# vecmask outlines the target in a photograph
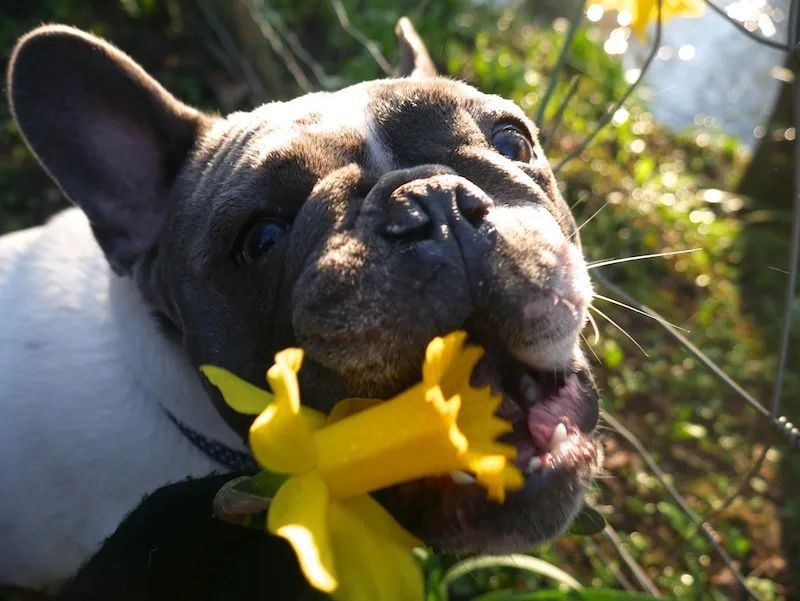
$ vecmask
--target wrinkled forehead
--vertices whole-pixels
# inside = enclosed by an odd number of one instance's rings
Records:
[[[244,161],[262,166],[273,159],[304,154],[330,154],[334,147],[342,147],[332,158],[352,158],[352,152],[361,152],[365,160],[379,168],[390,169],[407,162],[409,151],[422,145],[451,146],[460,144],[485,143],[487,131],[500,119],[509,118],[521,121],[533,130],[525,115],[514,103],[496,96],[483,94],[469,85],[443,78],[419,80],[399,79],[381,80],[355,85],[336,92],[310,94],[288,102],[270,103],[248,113],[235,113],[218,127],[230,137],[233,131],[240,133],[232,141],[241,140]]]
[[[288,102],[269,103],[249,112],[234,113],[216,123],[202,141],[189,176],[194,193],[181,209],[184,217],[191,217],[192,227],[206,228],[226,221],[226,217],[245,206],[251,211],[263,205],[273,211],[295,213],[316,183],[337,169],[354,163],[378,175],[396,169],[443,160],[456,147],[468,145],[487,146],[493,125],[504,118],[524,123],[535,136],[534,127],[515,104],[497,96],[486,95],[465,84],[443,78],[418,80],[400,79],[381,80],[355,85],[336,92],[310,94]]]

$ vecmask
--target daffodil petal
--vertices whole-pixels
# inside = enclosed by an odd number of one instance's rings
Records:
[[[267,371],[267,379],[275,395],[283,399],[295,414],[300,411],[300,395],[297,374],[301,367],[304,354],[301,349],[289,348],[276,354],[274,365]]]
[[[705,0],[665,0],[662,9],[669,17],[679,17],[696,18],[705,15],[706,5]]]
[[[427,387],[438,386],[447,374],[448,370],[464,344],[466,340],[467,334],[462,331],[457,331],[442,337],[434,338],[428,345],[426,351],[426,358],[422,368],[423,376],[423,384]]]
[[[372,530],[378,536],[410,549],[423,546],[423,542],[415,537],[398,523],[392,515],[379,503],[369,495],[360,495],[344,500],[343,504]]]
[[[290,478],[278,491],[271,503],[268,514],[267,527],[270,532],[287,540],[295,551],[301,568],[306,578],[311,585],[324,592],[331,593],[339,586],[334,560],[334,556],[337,551],[332,547],[329,529],[329,497],[327,489],[322,479],[317,472],[312,471],[306,474]]]
[[[498,503],[504,503],[507,490],[515,490],[521,488],[524,483],[524,478],[519,470],[508,462],[505,456],[499,455],[487,455],[468,451],[464,460],[464,468],[475,475],[478,482],[487,489],[488,497]]]
[[[646,30],[649,23],[653,20],[658,20],[657,0],[636,0],[637,9],[633,12],[633,18],[630,26],[640,39],[645,39]],[[662,12],[662,20],[666,20],[666,16]]]
[[[301,412],[300,398],[297,374],[301,366],[303,354],[300,349],[288,349],[276,354],[275,363],[269,370],[267,376],[271,387],[275,394],[275,399],[256,419],[251,426],[249,436],[250,446],[256,459],[262,466],[271,471],[292,474],[307,471],[313,468],[316,462],[317,456],[312,434],[312,423]]]
[[[259,415],[251,426],[249,434],[250,447],[257,462],[267,470],[283,474],[297,474],[313,469],[317,456],[311,430],[305,418],[292,412],[287,404],[278,399]]]
[[[347,398],[337,403],[333,408],[327,418],[327,426],[335,423],[349,416],[370,408],[382,402],[380,399],[366,398]]]
[[[497,408],[501,401],[501,397],[491,395],[489,386],[479,389],[464,387],[461,392],[461,406],[457,420],[458,427],[470,441],[483,441],[491,444],[503,434],[513,429],[510,423],[506,420],[499,418],[495,415]],[[507,451],[513,447],[506,446]]]
[[[330,508],[331,540],[336,557],[339,577],[339,587],[332,596],[339,601],[424,601],[424,584],[422,570],[408,547],[398,544],[391,539],[383,537],[383,532],[372,530],[372,523],[365,521],[358,511],[362,508],[357,502],[353,507],[349,500],[343,503],[333,503]]]
[[[658,7],[658,0],[600,0],[599,2],[595,2],[607,10],[626,11],[630,13],[632,18],[630,26],[636,35],[641,39],[645,39],[646,30],[648,25],[658,21],[659,14]],[[666,22],[673,18],[680,17],[695,18],[703,16],[706,8],[704,0],[662,0],[661,14],[662,22]]]
[[[524,480],[522,475],[512,462],[516,457],[516,448],[508,444],[497,442],[498,437],[512,428],[507,421],[499,419],[494,413],[500,400],[499,397],[492,397],[488,388],[478,389],[470,387],[462,392],[462,408],[458,416],[457,425],[470,442],[469,449],[463,457],[463,469],[475,475],[479,483],[487,489],[489,498],[503,504],[507,490],[515,490],[523,486]]]
[[[199,368],[209,381],[220,390],[226,403],[237,412],[249,415],[256,415],[262,412],[273,400],[273,395],[267,391],[259,388],[242,379],[225,369],[211,365],[204,365]]]
[[[445,399],[459,393],[461,389],[468,385],[473,371],[476,365],[485,352],[482,348],[474,345],[467,345],[462,348],[454,349],[460,351],[452,359],[447,371],[443,376],[440,386]],[[500,400],[498,396],[497,404]]]

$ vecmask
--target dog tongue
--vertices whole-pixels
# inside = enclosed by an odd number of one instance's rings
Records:
[[[528,413],[528,427],[534,443],[541,452],[553,451],[567,437],[567,425],[572,421],[576,400],[580,398],[579,381],[574,374],[568,377],[564,385],[560,390],[543,401],[531,407]]]

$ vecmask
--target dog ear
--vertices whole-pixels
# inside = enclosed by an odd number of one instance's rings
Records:
[[[436,76],[437,70],[424,43],[411,22],[408,18],[402,17],[397,24],[395,30],[400,47],[402,64],[400,71],[401,77],[423,78]]]
[[[127,275],[141,255],[155,244],[168,212],[171,184],[185,161],[200,131],[212,119],[178,101],[128,56],[110,44],[74,28],[63,26],[43,26],[32,31],[19,41],[12,55],[8,76],[8,89],[11,111],[27,143],[40,162],[68,198],[83,209],[91,222],[95,236],[115,272]]]

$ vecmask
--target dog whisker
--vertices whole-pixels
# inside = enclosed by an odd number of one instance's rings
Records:
[[[615,304],[647,317],[656,321],[672,327],[687,333],[691,332],[690,331],[664,319],[655,316],[612,298],[597,294],[595,294],[594,298]]]
[[[580,204],[586,200],[583,198],[578,198],[573,204],[569,206],[569,213],[563,215],[559,218],[557,220],[558,225],[560,226],[567,220],[572,217],[572,213],[576,207]]]
[[[579,226],[578,225],[577,229],[566,239],[569,240],[573,237],[585,226],[593,219],[604,209],[609,205],[607,200],[603,205],[588,218]]]
[[[582,332],[580,335],[581,337],[584,341],[587,347],[591,353],[595,358],[599,364],[602,364],[602,362]]]
[[[690,249],[675,251],[668,251],[660,253],[655,253],[614,259],[600,260],[588,263],[587,268],[589,270],[605,266],[645,259],[671,256],[696,252],[703,249],[701,248]]]
[[[600,337],[599,329],[596,321],[591,313],[587,313],[587,318],[593,329],[594,335],[594,344],[598,344]]]
[[[577,200],[569,207],[570,211],[572,211],[580,204],[585,201],[585,198],[580,198]]]
[[[639,343],[626,331],[608,316],[604,313],[592,305],[589,305],[589,309],[593,310],[599,315],[605,319],[635,344],[635,345],[645,356],[649,358],[649,355]]]

